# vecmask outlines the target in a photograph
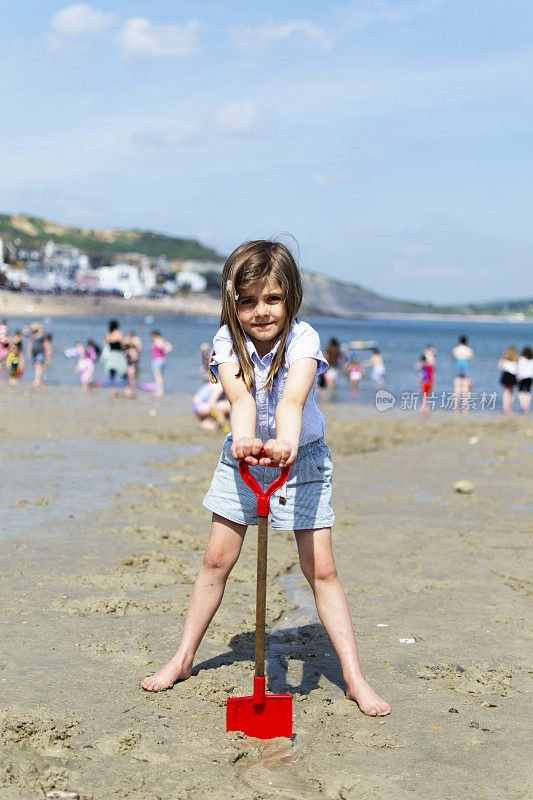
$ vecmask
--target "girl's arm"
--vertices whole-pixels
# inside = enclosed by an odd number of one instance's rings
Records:
[[[226,362],[218,365],[218,372],[220,381],[231,406],[231,427],[233,442],[231,449],[232,456],[238,460],[244,460],[251,465],[256,465],[258,461],[257,457],[264,444],[255,436],[256,426],[256,405],[254,399],[248,390],[243,379],[237,376],[239,369],[239,365],[232,362]]]
[[[276,409],[275,415],[276,423],[276,439],[272,439],[265,443],[264,448],[268,458],[261,460],[261,464],[267,466],[290,466],[296,461],[301,430],[304,406],[315,379],[318,364],[315,358],[302,358],[295,361],[289,368],[282,397]]]

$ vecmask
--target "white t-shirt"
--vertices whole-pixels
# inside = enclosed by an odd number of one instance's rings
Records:
[[[518,376],[519,380],[525,380],[523,379],[533,378],[533,359],[529,359],[520,355],[518,363]]]
[[[318,361],[317,375],[304,405],[299,447],[324,437],[325,419],[315,402],[315,393],[318,375],[326,371],[330,366],[321,351],[318,333],[306,322],[295,320],[292,324],[286,345],[285,365],[279,370],[274,380],[272,390],[268,391],[261,388],[265,383],[272,362],[279,345],[279,341],[268,354],[261,359],[249,337],[246,338],[246,344],[254,369],[254,387],[251,392],[256,402],[257,413],[256,436],[264,442],[276,436],[275,412],[283,393],[287,374],[292,363],[302,358],[312,358]],[[238,359],[233,349],[233,344],[228,327],[223,325],[214,337],[213,344],[214,351],[210,365],[211,370],[218,379],[218,365],[222,363],[238,363]]]
[[[506,359],[502,359],[501,364],[501,368],[502,372],[506,372],[516,376],[518,369],[518,362],[516,361]]]

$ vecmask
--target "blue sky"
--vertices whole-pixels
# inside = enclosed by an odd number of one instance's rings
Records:
[[[299,243],[301,266],[329,276],[357,283],[389,296],[446,303],[533,295],[532,168],[533,4],[528,0],[359,0],[355,2],[177,2],[173,0],[73,3],[44,0],[5,0],[0,6],[2,95],[0,211],[29,213],[67,224],[96,227],[135,227],[197,238],[226,254],[244,239],[291,233]]]

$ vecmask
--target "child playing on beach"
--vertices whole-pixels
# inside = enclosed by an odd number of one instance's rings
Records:
[[[90,388],[95,366],[94,361],[89,356],[85,350],[83,350],[74,370],[79,375],[83,392],[88,392]]]
[[[425,354],[422,354],[418,363],[419,377],[422,399],[421,412],[423,416],[428,416],[431,406],[431,404],[428,399],[433,389],[434,381],[434,365],[429,362]]]
[[[230,404],[224,394],[223,389],[220,383],[214,385],[210,382],[202,384],[193,396],[192,404],[193,412],[200,421],[200,426],[206,430],[216,430],[220,428],[226,432],[230,431],[229,422],[231,408]]]
[[[267,241],[251,241],[239,246],[228,258],[222,274],[222,326],[215,337],[211,373],[220,382],[231,405],[231,433],[227,436],[204,506],[213,512],[211,534],[192,594],[179,648],[168,664],[141,683],[146,691],[161,691],[191,676],[195,653],[221,601],[229,573],[239,557],[247,526],[257,524],[256,499],[237,474],[239,461],[245,460],[265,489],[278,475],[264,467],[291,466],[291,473],[286,488],[275,493],[271,502],[271,520],[274,530],[294,529],[302,570],[313,591],[319,615],[339,658],[347,688],[346,694],[367,716],[390,714],[390,706],[375,693],[366,680],[360,665],[347,599],[337,576],[331,544],[331,527],[334,517],[331,505],[332,460],[323,438],[325,421],[314,400],[318,375],[330,367],[321,352],[318,334],[310,325],[295,318],[302,300],[302,283],[293,256],[283,244]],[[258,458],[263,447],[266,455]]]
[[[151,351],[152,367],[155,382],[157,387],[155,393],[156,396],[162,396],[164,393],[164,380],[163,376],[168,354],[172,351],[172,345],[166,341],[158,330],[153,330],[151,333],[152,347]]]
[[[6,358],[6,366],[9,373],[9,385],[16,386],[23,374],[24,366],[24,360],[22,350],[22,345],[18,343],[12,342]]]

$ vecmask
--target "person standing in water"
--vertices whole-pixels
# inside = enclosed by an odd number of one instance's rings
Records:
[[[521,411],[524,415],[529,413],[531,402],[531,392],[533,380],[533,352],[530,346],[525,346],[518,361],[518,395]]]
[[[27,353],[28,360],[31,360],[34,367],[34,374],[33,387],[41,387],[43,380],[43,373],[45,365],[50,363],[51,353],[50,337],[45,337],[41,323],[36,322],[31,324],[31,336],[28,342]]]
[[[136,334],[134,330],[131,330],[123,341],[124,352],[127,365],[127,375],[129,386],[129,397],[135,397],[136,386],[139,370],[140,354],[142,350],[142,343],[140,337]]]
[[[172,351],[172,345],[162,337],[161,333],[157,330],[153,330],[151,334],[152,346],[151,352],[152,366],[152,370],[157,388],[155,392],[156,397],[164,395],[164,371],[166,364],[168,354]]]
[[[452,353],[454,360],[455,373],[454,382],[454,412],[457,413],[462,410],[464,414],[468,412],[470,392],[472,387],[471,372],[471,368],[474,358],[473,350],[468,345],[468,340],[466,336],[460,336],[458,345],[453,348]]]
[[[372,350],[372,355],[367,361],[363,362],[363,366],[368,366],[371,368],[371,372],[370,376],[373,383],[377,386],[382,386],[385,372],[384,360],[378,347],[374,347]]]
[[[502,401],[503,413],[508,416],[512,415],[513,411],[514,395],[514,390],[517,384],[517,379],[519,363],[519,358],[515,347],[511,346],[505,352],[498,364],[498,368],[501,373],[500,378],[500,382],[503,388]]]
[[[319,335],[310,325],[296,318],[302,299],[302,283],[294,258],[285,245],[270,241],[250,241],[239,246],[229,257],[222,272],[222,326],[215,337],[211,371],[213,379],[220,382],[231,405],[231,432],[226,439],[204,506],[213,512],[211,534],[193,590],[178,651],[166,665],[141,683],[146,691],[162,691],[191,676],[195,653],[222,599],[227,579],[239,556],[248,525],[257,525],[257,505],[254,495],[244,487],[239,476],[239,461],[249,464],[255,477],[264,482],[265,467],[291,466],[291,474],[285,489],[274,494],[270,509],[273,530],[294,530],[302,570],[314,594],[318,613],[339,658],[346,685],[346,694],[367,716],[389,715],[391,707],[369,686],[361,667],[347,599],[338,577],[332,551],[331,526],[334,521],[331,499],[333,463],[324,438],[325,420],[315,401],[318,374],[329,367],[320,349]]]
[[[112,319],[109,323],[108,332],[105,339],[104,351],[106,352],[105,363],[111,388],[111,393],[112,397],[117,397],[118,393],[116,383],[117,379],[123,383],[126,378],[127,366],[123,346],[123,334],[116,319]]]

